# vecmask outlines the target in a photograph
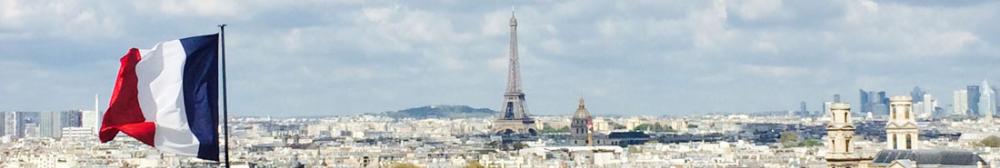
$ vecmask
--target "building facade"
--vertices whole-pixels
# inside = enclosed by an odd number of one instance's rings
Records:
[[[832,103],[828,109],[831,120],[827,126],[827,146],[829,151],[826,155],[827,165],[832,168],[854,168],[859,167],[867,161],[871,161],[871,158],[862,157],[854,152],[852,142],[854,138],[854,133],[855,129],[853,125],[851,114],[850,105],[846,103]]]
[[[7,135],[6,131],[7,125],[7,112],[0,112],[0,137]]]
[[[580,98],[578,108],[575,113],[572,119],[571,124],[570,130],[571,136],[571,141],[573,145],[582,146],[582,145],[591,146],[594,144],[593,141],[593,119],[591,115],[585,106],[583,98]]]
[[[979,104],[979,111],[982,115],[982,120],[988,122],[992,122],[993,118],[993,114],[994,114],[996,110],[995,101],[993,95],[996,94],[985,79],[982,83],[980,94],[981,93]]]
[[[927,93],[919,87],[914,87],[914,89],[910,92],[912,100],[914,103],[919,102],[925,101],[925,99],[923,99],[923,95]]]
[[[981,95],[981,91],[980,86],[976,85],[970,85],[966,87],[967,95],[966,101],[968,112],[966,115],[974,117],[978,117],[982,115],[979,111],[979,103]]]
[[[871,91],[859,90],[860,94],[861,113],[871,113],[878,116],[884,116],[888,115],[889,111],[888,99],[886,95],[885,91]]]
[[[912,99],[908,96],[894,96],[890,98],[890,116],[886,126],[887,140],[888,149],[899,150],[907,150],[918,149],[918,133],[919,133],[915,119],[915,115],[912,110]]]
[[[957,90],[953,92],[953,114],[958,115],[967,115],[968,113],[968,94],[967,90]]]
[[[13,125],[15,126],[14,133],[14,137],[20,138],[32,136],[37,136],[38,134],[39,119],[40,113],[38,112],[12,112],[14,117]]]

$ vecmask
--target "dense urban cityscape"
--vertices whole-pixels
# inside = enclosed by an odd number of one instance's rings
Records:
[[[505,89],[496,91],[492,98],[503,98],[496,106],[474,107],[463,104],[428,105],[391,111],[299,117],[284,115],[230,115],[219,128],[226,141],[224,150],[210,153],[225,153],[225,162],[205,160],[190,156],[163,151],[127,132],[117,133],[113,141],[104,142],[98,135],[110,128],[104,120],[118,116],[108,115],[108,99],[104,92],[94,95],[92,108],[45,111],[26,111],[18,109],[0,109],[0,167],[150,167],[361,167],[365,168],[462,167],[468,168],[577,167],[820,167],[843,168],[1000,168],[1000,123],[994,116],[1000,115],[1000,99],[990,77],[951,88],[932,88],[935,93],[947,92],[952,95],[931,95],[931,90],[918,83],[892,88],[860,88],[857,93],[829,94],[818,103],[814,97],[800,97],[802,101],[786,102],[798,106],[787,110],[645,115],[587,109],[591,105],[605,104],[585,96],[563,98],[557,101],[574,102],[575,106],[557,107],[562,110],[542,114],[532,113],[529,98],[533,92],[523,89],[534,81],[522,81],[522,75],[535,72],[522,71],[521,64],[532,59],[522,59],[519,54],[517,13],[511,11],[504,25],[508,34],[506,48],[503,58],[504,80]],[[665,111],[684,104],[667,102],[653,107]],[[903,89],[911,91],[890,93],[886,91]],[[765,98],[773,94],[743,99]]]
[[[510,16],[510,51],[507,88],[500,112],[453,105],[429,106],[392,112],[345,116],[302,118],[242,117],[231,119],[233,166],[241,167],[992,167],[1000,164],[1000,127],[993,121],[1000,99],[994,98],[995,90],[987,81],[954,91],[954,101],[949,108],[941,107],[935,98],[917,86],[908,94],[893,97],[883,91],[860,90],[857,110],[836,94],[818,110],[810,110],[803,101],[799,110],[750,114],[695,115],[679,117],[635,116],[607,116],[587,110],[584,98],[580,98],[578,108],[567,107],[565,115],[533,116],[527,112],[526,95],[521,89],[517,42],[517,19]],[[138,141],[130,140],[99,143],[96,138],[101,113],[99,97],[95,96],[94,109],[47,112],[0,112],[0,150],[0,167],[168,167],[213,166],[218,164],[149,150]]]
[[[536,139],[508,142],[509,136],[498,136],[491,128],[498,119],[490,116],[434,117],[419,112],[441,112],[462,113],[476,110],[461,106],[431,106],[400,111],[409,115],[395,117],[379,114],[314,118],[241,117],[232,119],[233,153],[236,167],[392,167],[409,165],[421,167],[457,167],[470,166],[493,167],[808,167],[889,167],[894,164],[922,167],[989,167],[997,164],[1000,159],[999,127],[985,116],[972,116],[965,113],[946,113],[928,114],[915,112],[893,119],[894,114],[852,111],[850,104],[831,101],[826,111],[790,111],[786,114],[740,114],[679,117],[607,116],[588,111],[582,101],[578,108],[568,107],[564,116],[532,116],[536,123],[530,129],[540,130]],[[3,112],[3,137],[0,164],[4,167],[163,167],[209,166],[217,164],[186,157],[160,153],[127,137],[119,137],[126,140],[100,144],[94,133],[96,118],[91,110],[56,112]],[[882,156],[897,149],[913,149],[914,156]],[[890,97],[891,104],[913,105],[908,96]],[[897,122],[903,122],[908,132],[896,133]],[[899,134],[906,135],[906,140],[886,141]],[[902,112],[908,107],[898,107]]]

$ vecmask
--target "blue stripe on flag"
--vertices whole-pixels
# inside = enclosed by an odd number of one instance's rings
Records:
[[[202,159],[219,161],[218,108],[218,34],[205,35],[185,38],[180,40],[186,53],[187,57],[184,67],[183,88],[184,100],[187,119],[190,128],[200,143],[200,146],[197,157]]]

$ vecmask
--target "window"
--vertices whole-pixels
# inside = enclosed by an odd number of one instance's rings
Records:
[[[891,113],[890,115],[892,120],[896,119],[896,105],[891,105],[891,108],[890,108],[892,112]]]
[[[889,142],[893,144],[893,148],[891,149],[898,149],[897,137],[896,136],[898,135],[894,134],[892,136],[892,140],[893,141]]]
[[[908,135],[910,134],[906,135],[906,149],[912,149],[912,140],[911,142],[912,135]]]
[[[836,150],[836,145],[835,140],[832,139],[834,138],[829,138],[831,139],[830,142],[831,145],[830,146],[831,150],[834,151]]]
[[[850,152],[851,146],[850,148],[850,143],[851,139],[846,139],[845,146],[845,150],[846,152]]]
[[[904,117],[905,119],[909,119],[910,117],[909,118],[910,114],[910,111],[908,110],[904,110],[905,112],[905,116]]]

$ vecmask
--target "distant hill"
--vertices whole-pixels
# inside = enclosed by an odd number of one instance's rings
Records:
[[[435,118],[463,118],[486,117],[490,117],[496,115],[498,112],[487,108],[475,108],[464,105],[433,105],[427,106],[418,107],[395,111],[390,111],[374,114],[395,118],[414,118],[418,119]]]

